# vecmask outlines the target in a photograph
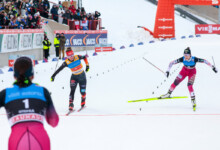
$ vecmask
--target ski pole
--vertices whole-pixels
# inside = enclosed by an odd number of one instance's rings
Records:
[[[213,55],[212,58],[214,66],[215,66],[215,63]]]
[[[55,68],[55,72],[56,70],[58,65],[59,59],[58,60]]]
[[[160,69],[149,61],[145,58],[143,56],[143,59],[153,66],[157,69],[164,74],[166,73]]]

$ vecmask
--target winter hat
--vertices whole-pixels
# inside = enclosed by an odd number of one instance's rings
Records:
[[[190,54],[191,56],[191,51],[189,47],[188,47],[184,50],[184,54]]]
[[[70,48],[72,47],[68,47],[66,53],[67,57],[71,57],[74,56],[74,53],[72,49]]]

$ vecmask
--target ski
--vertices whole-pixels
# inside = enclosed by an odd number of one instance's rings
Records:
[[[193,111],[196,111],[196,104],[193,104]]]
[[[79,112],[86,108],[86,106],[82,107],[76,112]]]
[[[159,100],[170,99],[176,99],[189,98],[186,96],[176,96],[174,97],[163,98],[159,97],[149,98],[145,99],[135,100],[128,101],[128,103],[135,102],[149,101]]]
[[[69,110],[67,114],[65,115],[67,116],[74,112],[76,110]]]

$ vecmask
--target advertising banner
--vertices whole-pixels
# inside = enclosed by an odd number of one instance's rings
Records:
[[[32,33],[23,33],[25,34],[20,34],[19,45],[19,50],[25,50],[32,49]]]
[[[17,51],[18,49],[18,34],[4,34],[2,39],[1,48],[1,52],[6,52]]]
[[[43,43],[42,43],[44,39],[44,33],[34,33],[33,36],[33,46],[34,50],[36,48],[43,48]]]
[[[0,30],[0,52],[10,52],[22,50],[29,50],[33,48],[41,48],[43,47],[42,43],[44,34],[44,30],[42,29],[22,29],[24,30],[18,29],[13,29],[7,30],[3,29],[5,30]]]
[[[97,44],[107,44],[107,30],[97,30],[99,31],[91,30],[80,31],[62,30],[59,30],[55,31],[55,34],[58,33],[64,33],[65,36],[67,40],[66,41],[65,47],[74,47],[91,46],[95,46]]]
[[[33,62],[33,65],[35,65],[35,61],[33,60],[35,60],[35,56],[33,55],[9,55],[8,61],[8,65],[9,67],[13,67],[14,63],[16,59],[22,56],[25,56],[31,58]]]
[[[220,34],[220,24],[205,24],[207,25],[203,24],[205,25],[195,25],[195,34]]]
[[[97,44],[99,45],[95,45],[95,52],[109,52],[113,51],[112,44]]]

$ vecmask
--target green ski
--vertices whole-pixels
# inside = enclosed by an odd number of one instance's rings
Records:
[[[186,96],[174,96],[176,97],[163,98],[159,97],[149,98],[145,99],[135,100],[128,101],[128,103],[135,102],[149,101],[159,100],[172,99],[176,99],[189,98]]]

